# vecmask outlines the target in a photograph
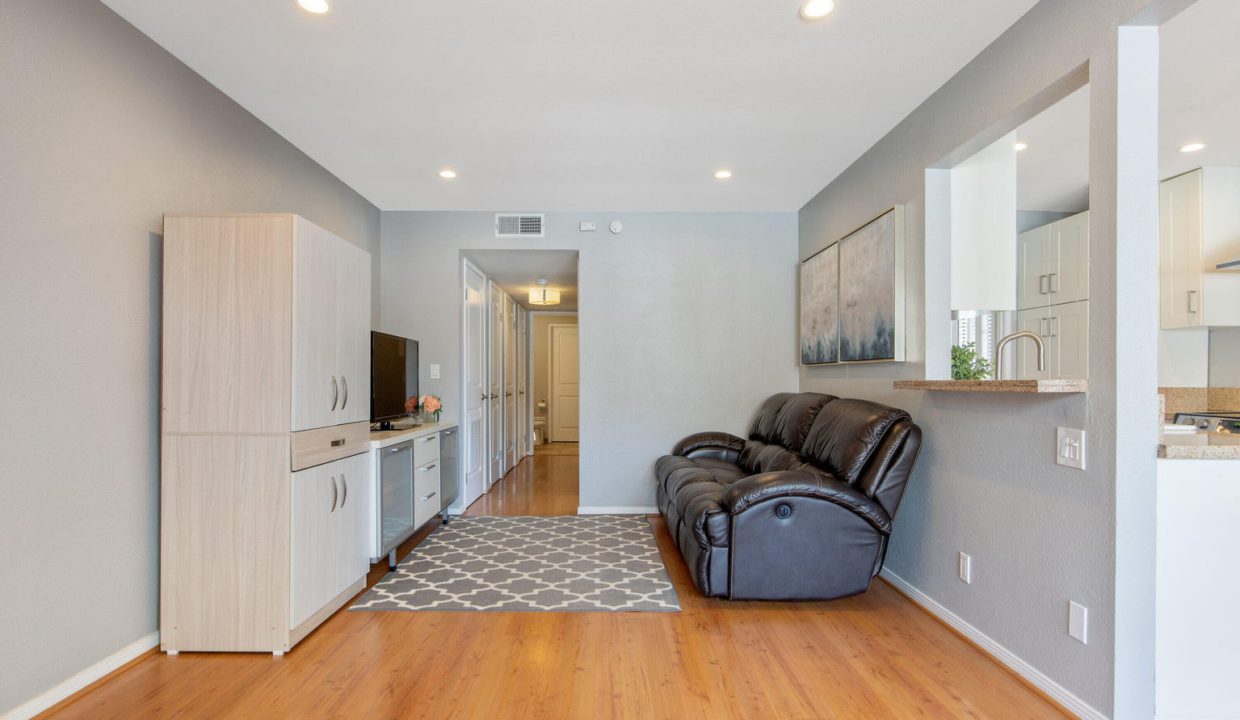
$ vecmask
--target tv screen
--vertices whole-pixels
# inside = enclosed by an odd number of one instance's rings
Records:
[[[396,419],[405,415],[405,403],[408,398],[418,395],[418,341],[378,332],[371,332],[371,358],[372,362],[371,385],[371,422],[381,422]]]

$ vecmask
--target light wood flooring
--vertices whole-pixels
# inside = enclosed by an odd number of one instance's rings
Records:
[[[798,603],[731,602],[700,597],[661,518],[653,518],[656,536],[682,604],[681,613],[339,612],[283,658],[253,654],[184,654],[174,657],[151,653],[48,713],[59,718],[423,718],[499,720],[509,718],[843,719],[894,718],[1062,718],[1062,712],[982,653],[880,580],[863,596],[830,602]],[[467,511],[471,514],[572,514],[577,508],[577,458],[570,454],[535,453]],[[428,528],[401,548],[404,555],[434,528]],[[387,571],[382,562],[369,573],[371,585]]]

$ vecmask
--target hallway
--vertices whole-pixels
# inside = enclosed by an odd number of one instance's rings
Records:
[[[534,455],[526,458],[510,471],[487,493],[483,495],[466,510],[465,515],[571,515],[577,513],[579,502],[578,443],[549,443],[535,446]]]

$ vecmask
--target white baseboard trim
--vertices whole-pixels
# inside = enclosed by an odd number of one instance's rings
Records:
[[[145,636],[65,680],[45,692],[6,712],[0,718],[4,720],[27,720],[57,704],[102,678],[159,644],[159,632],[155,631]]]
[[[600,514],[641,515],[658,514],[658,507],[630,506],[579,506],[576,513],[580,515]]]
[[[879,575],[913,600],[917,604],[938,618],[987,652],[996,660],[1039,689],[1075,715],[1085,720],[1108,720],[1107,716],[1067,690],[1026,661],[961,618],[946,607],[886,568],[883,568]]]

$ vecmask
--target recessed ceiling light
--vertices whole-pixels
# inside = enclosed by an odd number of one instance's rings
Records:
[[[447,179],[454,179],[457,177],[457,173],[451,169],[443,169],[438,173],[440,178]]]
[[[1187,144],[1179,148],[1179,152],[1186,153],[1198,152],[1206,147],[1205,144],[1198,142]]]
[[[1015,151],[1019,152],[1027,149],[1027,144],[1023,142],[1017,142],[1014,146]]]
[[[725,169],[720,169],[713,174],[716,179],[723,180],[730,179],[732,176],[732,171]]]
[[[316,14],[324,14],[328,12],[330,8],[327,0],[298,0],[299,6],[308,12]]]
[[[829,14],[834,8],[835,4],[833,0],[808,0],[801,6],[800,15],[807,20],[817,20],[822,18]]]

